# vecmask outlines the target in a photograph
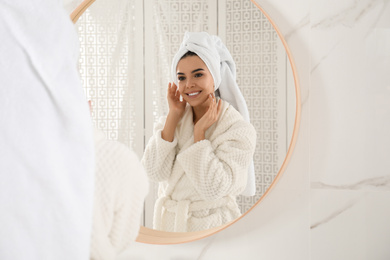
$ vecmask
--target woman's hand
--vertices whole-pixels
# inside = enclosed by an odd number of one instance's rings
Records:
[[[185,109],[186,105],[186,101],[180,101],[180,94],[178,90],[178,87],[174,84],[176,83],[169,83],[168,86],[167,96],[169,107],[169,114],[170,114],[176,119],[178,123],[184,114]]]
[[[174,83],[169,83],[168,86],[167,96],[169,107],[169,112],[163,129],[161,134],[163,139],[167,141],[172,142],[174,138],[174,133],[177,125],[180,120],[184,114],[185,109],[186,105],[186,101],[180,101],[180,94],[177,87]]]
[[[222,103],[220,99],[217,105],[216,101],[215,96],[214,94],[210,94],[208,98],[209,104],[208,110],[207,111],[199,120],[195,125],[194,128],[194,142],[197,142],[205,139],[205,133],[207,129],[217,121],[221,112],[221,105]]]

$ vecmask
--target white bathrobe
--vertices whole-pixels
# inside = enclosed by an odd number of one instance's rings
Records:
[[[143,208],[144,199],[148,192],[148,181],[144,170],[136,154],[124,145],[118,142],[107,140],[102,131],[95,129],[96,170],[95,185],[95,192],[94,213],[91,244],[91,260],[107,260],[116,259],[116,256],[133,242],[134,242],[138,234]]]
[[[188,104],[183,117],[176,128],[174,139],[171,143],[161,138],[161,132],[164,126],[166,117],[161,118],[160,122],[156,124],[153,137],[149,141],[142,160],[146,171],[151,180],[159,183],[159,194],[155,205],[154,218],[154,228],[159,230],[179,232],[189,232],[207,229],[219,226],[237,218],[241,214],[236,201],[236,196],[240,194],[246,186],[248,168],[252,159],[256,142],[256,132],[252,125],[243,119],[241,115],[230,105],[225,101],[223,101],[220,118],[206,132],[205,139],[194,144],[193,126],[193,116],[192,109]]]
[[[26,259],[85,260],[89,257],[93,202],[94,170],[93,130],[77,67],[79,50],[78,37],[74,27],[63,7],[61,1],[49,0],[0,0],[0,129],[0,203],[1,207],[0,220],[0,260]]]

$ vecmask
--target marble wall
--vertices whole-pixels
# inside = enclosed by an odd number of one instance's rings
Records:
[[[269,195],[251,212],[231,227],[211,237],[185,244],[164,246],[137,243],[121,255],[117,260],[169,260],[262,259],[271,260],[299,259],[354,260],[367,259],[390,260],[390,68],[390,0],[257,0],[275,21],[288,43],[298,70],[302,100],[302,115],[298,140],[291,161],[279,182]]]

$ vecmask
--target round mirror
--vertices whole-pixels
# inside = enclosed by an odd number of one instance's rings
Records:
[[[284,170],[291,154],[297,137],[300,111],[300,99],[297,78],[291,55],[284,39],[273,22],[255,1],[245,0],[184,1],[152,0],[115,1],[99,0],[89,7],[93,1],[86,0],[72,14],[72,18],[75,23],[80,37],[81,49],[79,67],[86,95],[92,102],[92,115],[96,126],[105,132],[108,139],[116,140],[132,148],[141,158],[145,147],[153,132],[153,126],[160,116],[168,114],[166,96],[167,84],[170,80],[170,65],[186,31],[205,31],[219,36],[230,51],[236,63],[238,84],[249,108],[251,123],[257,131],[257,142],[254,157],[256,192],[254,196],[237,196],[237,202],[243,215],[259,202],[273,187]],[[166,244],[191,241],[214,233],[234,223],[237,219],[220,227],[197,232],[183,233],[174,233],[152,230],[154,204],[157,198],[158,183],[151,183],[151,191],[145,202],[143,223],[138,240],[142,242]]]

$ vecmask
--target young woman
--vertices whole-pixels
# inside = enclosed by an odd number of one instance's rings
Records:
[[[153,181],[159,182],[159,192],[154,211],[154,228],[159,230],[181,232],[187,232],[207,229],[219,226],[235,219],[241,215],[235,197],[247,189],[248,169],[251,164],[256,142],[256,133],[253,127],[240,113],[248,117],[248,112],[242,96],[235,81],[235,66],[230,54],[217,36],[211,36],[204,32],[201,33],[186,33],[182,44],[172,63],[172,70],[174,83],[169,83],[167,96],[169,107],[169,113],[156,124],[154,134],[147,146],[142,161],[149,178]],[[234,103],[236,107],[243,110],[239,112],[230,103]],[[230,102],[224,101],[224,96],[230,98]],[[250,173],[252,180],[254,172]]]

